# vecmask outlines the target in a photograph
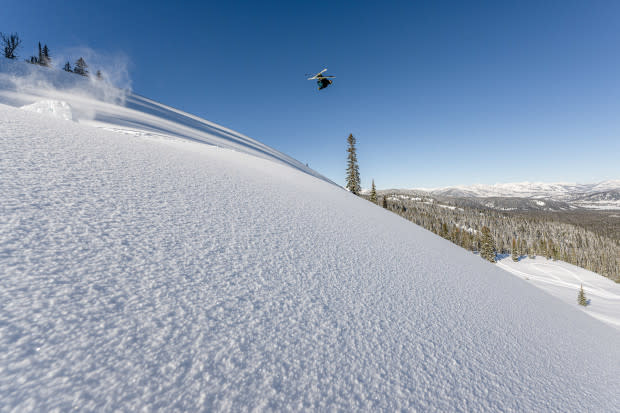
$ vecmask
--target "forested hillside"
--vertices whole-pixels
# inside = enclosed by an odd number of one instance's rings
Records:
[[[493,241],[495,252],[499,254],[510,253],[517,257],[523,255],[542,256],[567,262],[608,277],[616,282],[620,282],[620,242],[605,235],[585,228],[581,226],[559,221],[556,216],[550,215],[513,212],[504,212],[465,206],[448,205],[437,203],[434,199],[410,195],[392,193],[383,195],[387,200],[382,204],[392,211],[470,251],[479,252],[482,246],[482,228],[489,227]]]

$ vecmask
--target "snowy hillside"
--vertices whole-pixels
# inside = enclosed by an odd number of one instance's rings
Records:
[[[0,268],[0,411],[138,411],[348,410],[353,411],[618,411],[619,331],[468,252],[328,182],[298,162],[254,140],[132,94],[112,99],[79,91],[93,84],[62,79],[62,92],[50,87],[39,98],[6,78],[0,84]],[[43,84],[50,86],[57,74],[43,74]]]
[[[577,293],[582,285],[586,293],[586,297],[592,302],[586,307],[580,307],[585,313],[606,323],[620,329],[620,285],[598,274],[561,261],[548,260],[542,257],[534,258],[523,257],[516,263],[508,256],[498,261],[498,266],[528,281],[570,305],[575,305],[577,297]]]
[[[277,161],[327,181],[331,181],[294,159],[255,140],[224,127],[151,100],[123,89],[119,89],[106,82],[91,77],[87,78],[60,70],[46,68],[21,62],[15,62],[5,59],[0,59],[0,102],[9,105],[59,118],[114,131],[132,136],[144,136],[167,139],[171,137],[197,141]]]

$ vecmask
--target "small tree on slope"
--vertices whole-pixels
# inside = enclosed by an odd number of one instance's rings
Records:
[[[513,238],[512,242],[511,253],[512,260],[515,262],[518,262],[519,258],[519,254],[517,250],[517,241]]]
[[[43,49],[42,50],[42,58],[40,62],[40,64],[46,66],[50,66],[51,64],[51,59],[49,55],[49,49],[47,45],[44,45]]]
[[[481,238],[480,242],[481,244],[480,249],[480,253],[481,257],[493,263],[497,262],[496,261],[496,254],[495,250],[496,250],[494,241],[489,228],[485,226],[481,229]]]
[[[347,150],[348,154],[347,173],[346,181],[347,181],[346,188],[352,193],[356,195],[360,194],[361,188],[361,183],[359,173],[359,168],[357,163],[356,150],[355,146],[356,140],[352,134],[350,134],[347,140],[349,146]]]
[[[583,306],[587,306],[587,300],[585,296],[585,293],[583,289],[583,286],[581,285],[578,295],[578,304]]]
[[[75,66],[73,72],[83,76],[88,76],[87,66],[88,68],[88,66],[82,57],[81,57],[76,61]]]
[[[17,57],[14,53],[21,43],[21,40],[17,34],[18,33],[12,33],[14,34],[7,35],[0,33],[0,40],[2,44],[3,48],[4,56],[10,59],[14,59]]]
[[[377,196],[375,184],[373,178],[372,183],[370,197],[370,201],[376,204],[377,204]]]

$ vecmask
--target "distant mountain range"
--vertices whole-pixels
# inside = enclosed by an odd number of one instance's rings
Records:
[[[620,180],[609,180],[598,183],[588,184],[564,183],[532,183],[528,182],[516,183],[508,183],[489,185],[478,184],[469,186],[455,186],[435,189],[427,191],[435,195],[462,197],[511,197],[534,198],[542,198],[560,201],[568,201],[595,194],[609,191],[620,190]]]
[[[532,183],[528,182],[487,185],[479,184],[468,186],[455,186],[431,189],[424,188],[410,189],[393,189],[380,191],[380,193],[388,192],[434,198],[440,201],[449,201],[501,210],[552,210],[556,211],[581,209],[620,210],[620,180],[608,180],[603,182],[587,184],[567,183]]]

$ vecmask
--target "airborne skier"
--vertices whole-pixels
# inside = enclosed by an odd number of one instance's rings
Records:
[[[318,88],[320,90],[321,90],[333,83],[330,79],[335,78],[335,76],[323,76],[323,73],[328,69],[323,69],[322,71],[311,77],[307,79],[310,80],[317,80]]]

